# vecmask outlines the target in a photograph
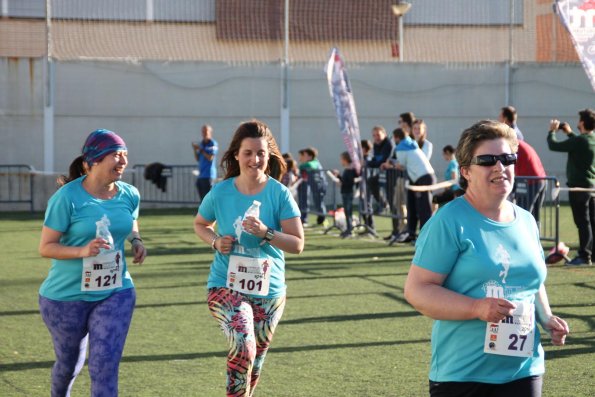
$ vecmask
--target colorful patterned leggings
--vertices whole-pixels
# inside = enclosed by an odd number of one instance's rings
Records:
[[[76,377],[80,372],[84,364],[87,347],[89,344],[89,355],[88,364],[91,382],[91,397],[113,397],[118,395],[118,370],[136,299],[135,289],[131,288],[120,291],[103,300],[91,302],[83,301],[56,301],[39,296],[39,304],[42,318],[48,328],[52,338],[56,357],[56,361],[52,369],[51,397],[68,397]]]
[[[208,293],[207,302],[212,315],[219,323],[228,340],[229,346],[229,351],[227,359],[227,396],[240,397],[251,397],[259,380],[266,353],[268,350],[276,327],[282,315],[285,305],[285,296],[279,298],[269,299],[257,298],[239,293],[226,288],[211,288]]]

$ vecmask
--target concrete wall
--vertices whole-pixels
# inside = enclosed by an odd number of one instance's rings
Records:
[[[254,117],[267,122],[279,140],[280,118],[280,70],[278,65],[245,66],[205,63],[142,63],[74,62],[57,64],[55,75],[54,171],[65,172],[71,160],[78,155],[85,137],[95,128],[107,128],[117,132],[128,142],[130,165],[157,161],[169,164],[190,164],[194,162],[190,142],[200,138],[200,125],[210,123],[222,149],[226,149],[237,123]],[[347,64],[358,113],[362,137],[370,139],[372,126],[379,124],[392,132],[399,113],[409,111],[426,120],[435,150],[432,163],[441,179],[445,165],[440,155],[442,147],[447,144],[455,145],[462,130],[481,118],[496,118],[500,108],[506,104],[505,65],[465,66],[397,63],[351,67]],[[519,125],[529,143],[537,149],[548,173],[564,179],[565,155],[548,151],[545,139],[549,119],[555,117],[569,122],[575,129],[578,109],[595,106],[595,95],[580,65],[540,64],[520,64],[514,66],[511,75],[510,103],[519,110]],[[30,164],[40,171],[43,167],[43,62],[39,59],[0,59],[0,164]],[[321,63],[320,67],[293,67],[290,72],[291,132],[289,146],[291,153],[307,146],[318,147],[323,165],[328,168],[339,168],[338,155],[344,150]]]

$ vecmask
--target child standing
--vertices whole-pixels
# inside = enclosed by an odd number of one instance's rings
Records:
[[[323,174],[322,166],[317,157],[318,152],[314,147],[309,147],[304,149],[299,150],[299,170],[302,181],[298,188],[298,203],[301,214],[302,225],[307,226],[307,220],[309,209],[308,190],[311,193],[313,201],[313,208],[317,215],[317,224],[322,225],[325,219],[326,209],[324,202],[324,197],[326,193],[326,180]]]
[[[342,201],[346,220],[346,230],[341,233],[340,237],[342,238],[351,237],[353,228],[352,221],[353,209],[354,189],[357,177],[357,173],[352,164],[352,160],[348,152],[343,152],[340,156],[340,161],[344,171],[340,175],[337,170],[333,171],[340,181]]]

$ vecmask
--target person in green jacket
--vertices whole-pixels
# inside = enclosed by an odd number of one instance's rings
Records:
[[[595,112],[591,109],[585,109],[578,112],[579,117],[578,126],[579,134],[575,134],[568,123],[561,123],[558,119],[551,120],[547,139],[549,150],[569,153],[566,167],[567,185],[571,188],[580,188],[593,189],[595,185]],[[569,190],[569,199],[574,221],[577,227],[579,236],[579,245],[578,256],[565,264],[572,266],[591,265],[591,259],[595,246],[594,240],[595,222],[595,199],[591,191]],[[559,130],[566,134],[567,139],[563,141],[558,141],[555,134]]]

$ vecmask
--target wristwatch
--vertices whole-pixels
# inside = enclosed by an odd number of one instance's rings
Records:
[[[264,241],[269,242],[274,238],[274,234],[275,232],[273,228],[268,227],[264,237],[263,238]]]

